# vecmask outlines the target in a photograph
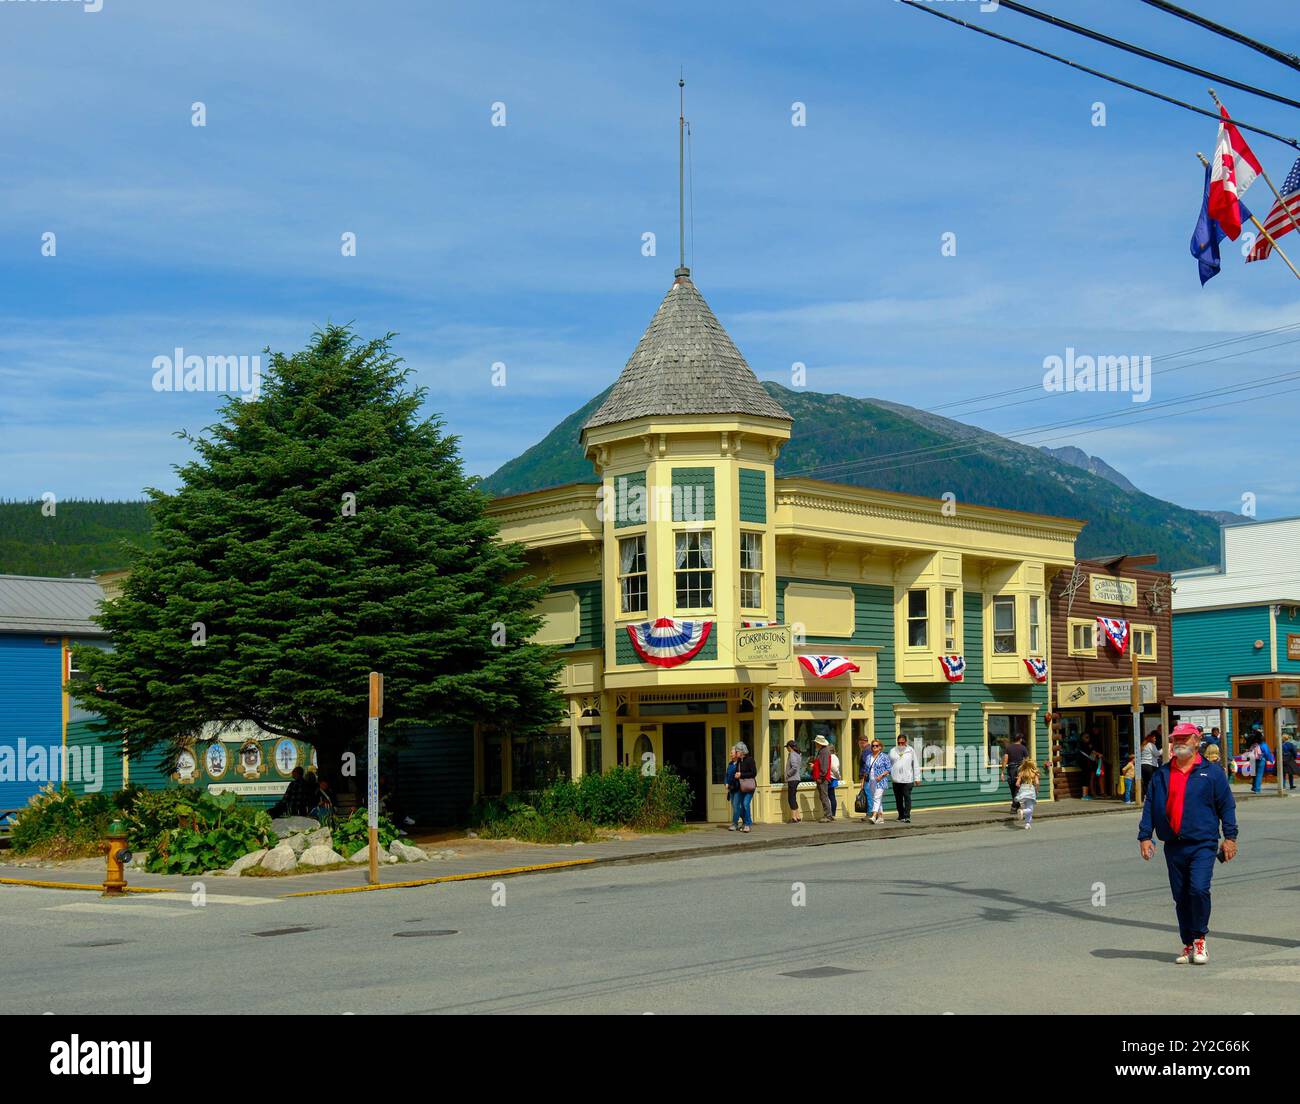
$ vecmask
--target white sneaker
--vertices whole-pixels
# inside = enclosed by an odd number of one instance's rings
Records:
[[[1205,938],[1194,939],[1192,961],[1195,964],[1206,964],[1208,961],[1208,956]]]
[[[1189,945],[1185,945],[1180,955],[1175,960],[1176,964],[1186,965],[1190,963],[1194,950],[1193,946]]]

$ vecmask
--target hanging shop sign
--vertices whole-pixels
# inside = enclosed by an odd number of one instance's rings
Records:
[[[735,652],[737,665],[772,663],[790,659],[792,655],[793,632],[789,626],[777,625],[766,625],[737,630]]]

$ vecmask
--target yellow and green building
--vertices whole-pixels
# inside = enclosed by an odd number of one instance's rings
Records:
[[[628,763],[648,769],[669,763],[693,784],[696,819],[728,820],[723,774],[731,745],[741,740],[755,753],[760,771],[753,809],[758,821],[777,822],[789,816],[783,797],[784,744],[793,738],[807,756],[817,735],[824,735],[839,753],[847,786],[857,775],[857,737],[865,733],[891,746],[900,731],[924,751],[931,768],[914,799],[918,808],[1004,801],[1005,789],[990,788],[988,765],[1001,759],[1001,741],[1021,730],[1038,760],[1047,759],[1048,596],[1053,575],[1072,566],[1079,521],[777,475],[774,465],[791,431],[792,417],[761,385],[682,267],[668,292],[609,395],[580,431],[594,481],[499,498],[489,507],[505,539],[522,543],[533,572],[551,580],[540,639],[562,648],[565,722],[544,737],[517,740],[480,725],[475,737],[474,784],[479,796],[539,788],[549,781]],[[789,627],[794,648],[776,658],[738,651],[738,632],[765,623]],[[691,657],[667,667],[653,645],[660,635]],[[831,656],[833,677],[817,677],[798,657]],[[815,815],[815,790],[809,781],[798,795],[805,815]],[[960,656],[962,681],[950,681],[940,657]]]

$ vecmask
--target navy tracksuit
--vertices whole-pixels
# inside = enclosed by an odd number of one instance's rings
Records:
[[[1210,887],[1220,838],[1220,822],[1223,838],[1236,840],[1238,833],[1234,799],[1227,776],[1221,767],[1198,759],[1187,778],[1180,829],[1176,835],[1170,826],[1166,812],[1172,763],[1162,764],[1154,773],[1146,792],[1138,837],[1139,841],[1150,840],[1153,834],[1165,843],[1164,852],[1182,940],[1185,947],[1207,934],[1211,909]]]

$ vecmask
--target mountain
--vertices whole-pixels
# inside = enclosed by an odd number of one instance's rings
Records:
[[[1073,446],[1065,446],[1054,448],[1038,446],[1045,452],[1059,460],[1092,473],[1131,493],[1140,493],[1137,487],[1123,475],[1099,457],[1091,456],[1083,450]]]
[[[768,380],[762,386],[794,416],[792,436],[777,461],[776,472],[937,498],[950,491],[962,502],[1077,518],[1088,521],[1076,544],[1078,555],[1156,554],[1162,569],[1175,570],[1218,562],[1219,526],[1212,518],[1143,493],[1103,462],[1087,457],[1084,466],[1057,456],[1053,451],[1020,444],[990,432],[897,403],[789,389]],[[580,450],[579,435],[583,421],[605,398],[605,391],[559,424],[543,440],[484,479],[483,488],[496,495],[514,494],[572,482],[595,481],[594,471]]]
[[[127,566],[128,558],[123,540],[148,546],[150,540],[151,518],[145,501],[98,501],[69,500],[53,503],[53,515],[47,513],[42,502],[0,502],[0,574],[88,577],[94,573]]]

